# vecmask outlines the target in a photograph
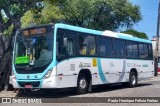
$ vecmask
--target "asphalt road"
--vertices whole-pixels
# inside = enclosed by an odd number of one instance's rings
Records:
[[[151,79],[150,80],[140,81],[138,87],[133,88],[129,88],[125,87],[120,84],[109,85],[105,86],[98,86],[94,87],[92,93],[90,93],[82,95],[75,95],[77,94],[73,91],[75,90],[64,90],[56,91],[58,90],[51,91],[47,90],[47,92],[42,91],[36,92],[32,92],[28,94],[14,93],[12,92],[14,91],[4,91],[0,92],[0,97],[12,97],[31,98],[45,98],[50,102],[57,102],[59,103],[55,103],[54,106],[56,105],[59,106],[63,105],[68,106],[73,105],[86,105],[90,106],[97,105],[104,105],[106,106],[106,104],[102,103],[93,103],[98,100],[95,99],[105,99],[103,98],[95,98],[98,97],[121,97],[144,97],[160,97],[160,74],[159,76]],[[124,105],[128,106],[127,103],[107,103],[107,105],[116,105],[121,106],[119,105]],[[65,102],[66,98],[68,98],[70,99],[70,103],[63,103],[63,99]],[[152,104],[150,103],[144,103],[139,105],[150,106]],[[75,104],[75,101],[82,99],[82,102],[80,100],[80,104]],[[138,103],[130,103],[130,105],[135,106],[140,104]],[[160,106],[160,103],[154,103],[155,106]],[[3,106],[11,106],[11,104],[3,104]],[[45,104],[39,104],[37,106],[42,106]],[[17,106],[16,104],[12,104],[13,106]],[[83,103],[84,102],[90,102],[88,103]],[[74,99],[75,97],[79,97],[75,99]],[[53,106],[52,104],[48,104],[48,105],[52,105]],[[26,103],[25,105],[27,105]],[[37,105],[33,105],[35,106]],[[91,98],[88,98],[89,97]],[[1,103],[0,105],[1,106]]]

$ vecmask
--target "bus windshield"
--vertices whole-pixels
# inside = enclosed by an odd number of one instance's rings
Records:
[[[16,68],[21,68],[32,67],[32,69],[35,68],[39,68],[43,67],[47,65],[52,61],[53,55],[53,31],[45,33],[42,34],[34,33],[34,35],[28,34],[27,36],[23,36],[23,33],[20,33],[18,37],[17,35],[15,46],[14,53],[15,51],[14,60],[14,61]]]

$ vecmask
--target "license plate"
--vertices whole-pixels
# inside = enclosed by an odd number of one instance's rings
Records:
[[[25,88],[32,88],[32,85],[25,85]]]

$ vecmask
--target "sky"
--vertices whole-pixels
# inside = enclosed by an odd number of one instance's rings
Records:
[[[151,39],[152,39],[153,36],[156,36],[157,26],[158,10],[158,4],[159,0],[130,0],[134,5],[138,5],[140,6],[140,10],[142,15],[143,20],[136,24],[135,24],[133,28],[138,31],[141,32],[142,32],[146,33],[150,40]]]

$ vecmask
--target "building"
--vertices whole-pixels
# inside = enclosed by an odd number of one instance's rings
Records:
[[[154,36],[153,36],[151,41],[152,41],[153,54],[155,58],[156,56],[156,51],[155,53],[156,49],[156,38],[158,37]],[[158,54],[158,72],[160,72],[160,46],[159,46],[158,51],[159,51]],[[160,45],[160,36],[159,38],[159,45]]]
[[[154,36],[153,36],[151,41],[152,41],[153,54],[155,58],[156,45],[156,38],[158,37]],[[160,43],[160,36],[159,38],[159,45]],[[160,51],[160,45],[158,49]],[[159,58],[160,56],[160,52],[159,53]]]

